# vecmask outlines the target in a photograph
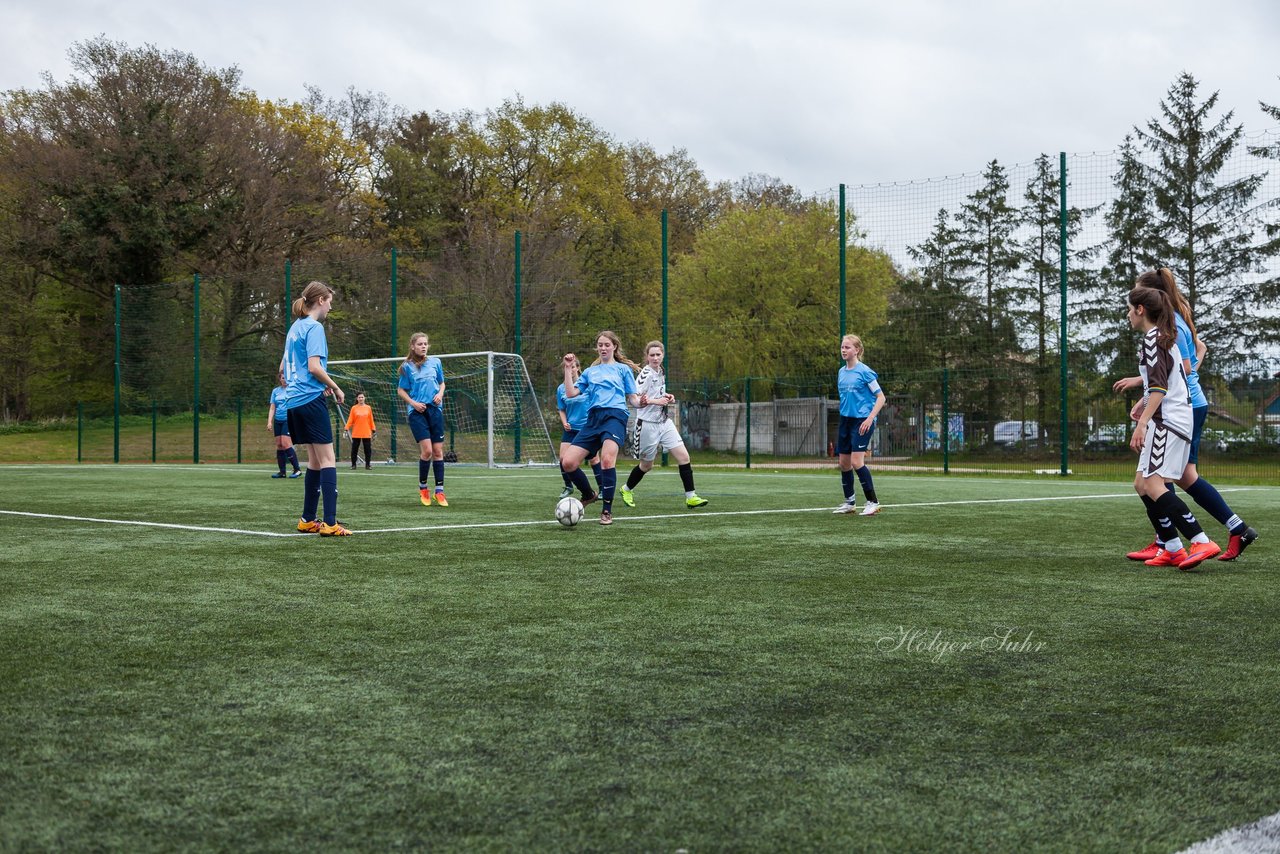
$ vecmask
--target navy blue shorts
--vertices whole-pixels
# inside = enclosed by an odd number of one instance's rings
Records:
[[[287,413],[287,410],[285,419],[273,419],[273,435],[278,437],[281,436],[290,436]]]
[[[1201,441],[1202,434],[1207,417],[1209,407],[1207,406],[1193,408],[1193,427],[1188,460],[1188,464],[1194,464],[1198,462],[1198,453]]]
[[[858,429],[866,419],[859,417],[850,417],[841,415],[840,418],[837,445],[837,454],[846,454],[867,451],[875,427],[874,421],[865,434],[860,434]]]
[[[428,439],[433,443],[442,443],[444,439],[444,420],[442,408],[428,403],[424,412],[420,413],[415,410],[408,414],[408,422],[416,442],[420,443]]]
[[[288,431],[295,444],[303,445],[310,444],[333,444],[332,426],[325,396],[321,394],[309,402],[298,406],[291,406],[287,411]]]
[[[579,433],[579,429],[567,429],[562,431],[561,444],[568,444],[572,443]]]
[[[586,449],[592,457],[601,450],[606,440],[613,440],[619,448],[625,447],[628,415],[621,410],[613,409],[594,409],[589,412],[587,424],[579,431],[571,444]]]

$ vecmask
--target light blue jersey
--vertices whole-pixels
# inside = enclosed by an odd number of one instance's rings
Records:
[[[270,401],[275,406],[274,413],[274,420],[278,422],[287,420],[287,412],[288,404],[287,391],[285,387],[277,386],[272,390]]]
[[[308,316],[304,316],[293,323],[287,335],[283,366],[286,383],[287,408],[296,408],[313,400],[323,394],[326,387],[310,373],[308,365],[310,356],[319,356],[322,369],[327,368],[327,338],[322,324]]]
[[[841,416],[865,418],[871,414],[878,395],[882,392],[876,372],[860,362],[852,368],[843,365],[839,370],[837,386],[839,392]]]
[[[420,366],[407,360],[402,364],[399,374],[398,387],[405,390],[414,401],[441,408],[432,401],[445,382],[441,363],[438,358],[428,356]],[[406,410],[410,413],[417,411],[409,405]]]
[[[588,410],[607,409],[620,410],[623,414],[628,414],[627,395],[638,393],[634,375],[629,367],[622,363],[613,362],[597,364],[587,368],[578,379],[576,386],[586,399]]]
[[[557,409],[564,412],[569,430],[580,430],[587,422],[589,409],[587,397],[583,394],[570,398],[566,397],[565,386],[562,382],[557,388]]]
[[[1187,383],[1191,405],[1193,409],[1208,406],[1208,402],[1200,384],[1196,362],[1195,341],[1188,326],[1182,316],[1175,311],[1176,338],[1179,352],[1182,358],[1189,360],[1192,369],[1187,376]]]

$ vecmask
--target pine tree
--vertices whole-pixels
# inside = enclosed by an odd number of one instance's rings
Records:
[[[1210,349],[1210,358],[1219,369],[1247,354],[1263,318],[1258,315],[1262,304],[1244,283],[1244,277],[1261,259],[1264,249],[1254,244],[1254,230],[1260,224],[1254,206],[1263,175],[1249,175],[1232,179],[1222,173],[1242,141],[1243,125],[1233,124],[1234,112],[1211,118],[1219,97],[1216,91],[1202,102],[1198,100],[1198,80],[1184,71],[1160,103],[1160,117],[1149,120],[1145,129],[1136,129],[1137,136],[1156,161],[1146,169],[1157,219],[1150,250],[1174,272],[1200,324],[1197,330]]]
[[[1015,326],[1008,306],[1014,297],[1012,277],[1021,261],[1014,237],[1019,221],[1019,211],[1008,202],[1009,181],[1007,171],[994,159],[982,174],[984,184],[964,201],[958,219],[963,244],[974,278],[974,287],[983,305],[984,330],[977,349],[986,357],[989,373],[985,381],[985,419],[995,421],[1000,413],[1001,392],[1012,390],[1008,380],[1021,360]]]
[[[1051,357],[1058,349],[1060,317],[1061,247],[1061,174],[1047,154],[1041,154],[1035,162],[1035,173],[1026,185],[1024,197],[1026,204],[1022,211],[1026,236],[1019,244],[1026,272],[1026,285],[1020,289],[1015,314],[1035,338],[1035,381],[1037,418],[1043,439],[1048,431],[1048,401],[1057,388],[1057,360]],[[1083,209],[1070,206],[1067,211],[1067,240],[1069,248],[1078,237],[1084,221],[1096,212],[1097,208]],[[1084,270],[1097,251],[1096,247],[1082,247],[1074,251],[1068,250],[1068,270]]]

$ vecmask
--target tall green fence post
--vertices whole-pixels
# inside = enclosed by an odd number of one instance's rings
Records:
[[[283,313],[284,325],[284,334],[287,335],[292,323],[292,308],[291,287],[292,269],[291,260],[285,260],[285,272],[284,309]]]
[[[522,233],[518,229],[515,233],[514,244],[514,350],[517,359],[517,368],[520,364],[522,353]],[[521,406],[521,383],[517,380],[515,388],[514,463],[519,463],[521,456],[521,420],[520,416]]]
[[[238,397],[236,403],[236,448],[237,446],[236,460],[237,464],[242,464],[242,423],[243,403],[242,398]]]
[[[846,226],[846,185],[842,182],[839,186],[839,206],[838,217],[839,247],[838,251],[839,263],[839,314],[840,334],[842,338],[846,333],[846,286],[847,278],[846,255],[847,241]]]
[[[1061,308],[1060,329],[1060,433],[1061,452],[1060,474],[1065,476],[1069,473],[1068,438],[1069,431],[1068,420],[1068,343],[1067,339],[1068,311],[1068,220],[1067,197],[1067,175],[1066,152],[1060,152],[1060,304]]]
[[[200,422],[200,294],[200,279],[199,274],[194,274],[193,324],[194,334],[193,359],[194,392],[193,413],[193,464],[198,464],[200,459],[199,444]]]
[[[949,376],[948,369],[944,367],[942,375],[942,414],[941,435],[943,458],[943,466],[944,474],[949,473]]]
[[[76,406],[77,416],[77,463],[82,462],[83,430],[83,403],[78,401]]]
[[[669,358],[667,354],[669,325],[668,306],[669,285],[668,266],[669,259],[668,244],[668,209],[663,209],[661,213],[661,284],[662,338],[664,358],[663,363],[664,374],[668,374]],[[661,465],[665,468],[668,464],[668,454],[664,447],[661,456]]]
[[[151,460],[154,465],[157,461],[157,443],[158,421],[158,402],[153,399],[152,410],[152,425]]]
[[[747,376],[745,384],[746,428],[745,463],[746,468],[750,470],[751,464],[751,441],[752,437],[751,430],[751,377]]]
[[[391,248],[390,291],[390,351],[389,355],[393,357],[397,355],[397,343],[398,339],[397,318],[398,288],[398,253],[396,247]],[[390,445],[388,453],[388,459],[394,461],[396,453],[397,441],[397,407],[400,403],[394,387],[390,392],[390,405],[387,411],[391,414],[390,423]]]
[[[119,464],[121,391],[121,287],[117,284],[114,289],[115,303],[114,389],[113,422],[113,462]]]

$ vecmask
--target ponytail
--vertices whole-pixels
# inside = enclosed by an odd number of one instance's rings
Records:
[[[1173,309],[1180,315],[1188,327],[1193,341],[1198,337],[1193,320],[1191,306],[1178,287],[1172,272],[1166,267],[1162,266],[1139,275],[1134,283],[1138,286],[1154,289],[1164,294],[1169,300]]]
[[[334,290],[324,283],[317,281],[312,281],[305,286],[300,297],[293,301],[292,308],[294,318],[300,318],[306,316],[317,301],[325,297],[334,295]]]
[[[1158,331],[1157,336],[1158,345],[1168,349],[1176,345],[1176,329],[1173,303],[1163,290],[1139,285],[1132,289],[1128,296],[1129,305],[1143,308],[1146,315]]]

